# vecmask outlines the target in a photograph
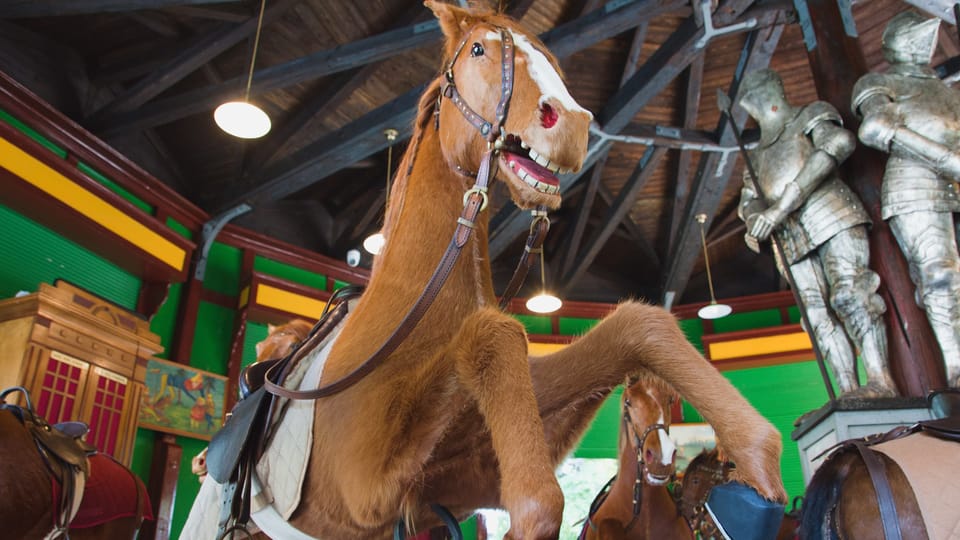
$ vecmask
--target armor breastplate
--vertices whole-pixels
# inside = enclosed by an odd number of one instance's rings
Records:
[[[841,231],[870,221],[859,199],[834,173],[823,180],[800,207],[792,213],[776,232],[784,252],[784,256],[789,264],[796,262]],[[757,149],[751,153],[760,179],[757,188],[769,207],[781,196],[786,185],[793,181],[809,157],[816,149],[805,132],[816,110],[805,108],[787,124],[779,138],[767,147]]]
[[[894,93],[898,116],[906,128],[952,149],[960,149],[960,93],[946,86],[939,79],[893,74],[884,74],[882,83]],[[882,216],[885,220],[895,215],[918,211],[951,212],[960,211],[955,179],[941,178],[929,164],[893,143],[884,175],[882,190]]]

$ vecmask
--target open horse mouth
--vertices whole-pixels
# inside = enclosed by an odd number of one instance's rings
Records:
[[[560,186],[557,174],[564,174],[572,171],[552,161],[549,156],[530,147],[517,136],[510,133],[505,139],[505,145],[501,152],[500,159],[501,170],[505,171],[506,175],[512,182],[518,191],[526,187],[532,189],[542,196],[524,197],[530,204],[544,204],[550,207],[559,206],[560,198]]]
[[[657,475],[652,473],[648,471],[646,475],[646,479],[649,484],[656,486],[664,485],[670,480],[671,476],[669,475]]]

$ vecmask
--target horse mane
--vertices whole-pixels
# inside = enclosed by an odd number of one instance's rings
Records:
[[[824,540],[823,521],[823,516],[827,515],[838,502],[840,493],[840,487],[852,470],[854,463],[860,459],[855,452],[847,451],[837,453],[824,461],[813,476],[806,490],[803,504],[801,508],[800,527],[800,537],[811,540]],[[830,540],[836,539],[835,529],[831,528],[828,534]]]
[[[718,448],[708,449],[705,448],[693,458],[689,462],[685,471],[685,473],[704,466],[704,464],[713,461],[718,461]]]

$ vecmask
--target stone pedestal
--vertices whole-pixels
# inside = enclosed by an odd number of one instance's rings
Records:
[[[932,418],[927,401],[922,398],[884,398],[867,400],[842,400],[832,401],[802,418],[797,427],[791,434],[791,438],[798,443],[804,481],[807,485],[812,476],[831,449],[836,443],[853,438],[857,438],[876,433],[882,433],[900,425],[907,425]]]

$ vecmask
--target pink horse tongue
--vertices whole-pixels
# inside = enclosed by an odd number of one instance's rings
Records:
[[[553,186],[559,186],[559,179],[553,173],[553,172],[532,160],[524,156],[504,151],[504,157],[508,164],[513,164],[514,169],[518,172],[522,169],[539,182]]]

